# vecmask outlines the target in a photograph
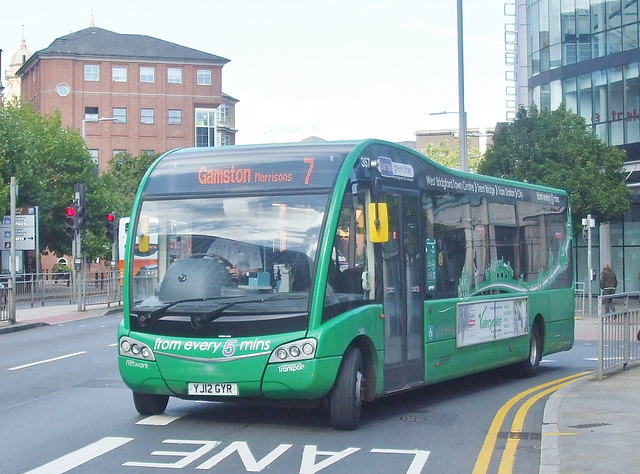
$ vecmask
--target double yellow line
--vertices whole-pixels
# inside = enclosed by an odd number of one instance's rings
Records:
[[[493,419],[474,467],[473,474],[483,474],[487,473],[499,433],[508,412],[519,402],[526,397],[532,396],[526,400],[518,410],[512,423],[510,433],[521,433],[527,413],[534,403],[542,398],[575,381],[586,377],[592,372],[582,372],[576,374],[545,383],[524,391],[510,399],[506,404],[502,406]],[[510,436],[506,444],[501,460],[498,473],[503,474],[512,472],[519,440],[519,436]]]

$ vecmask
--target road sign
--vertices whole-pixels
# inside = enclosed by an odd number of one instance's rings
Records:
[[[27,211],[35,208],[24,208],[26,213],[16,214],[15,232],[16,250],[20,251],[25,250],[35,250],[35,214]],[[11,216],[4,216],[0,229],[0,250],[11,250],[11,245],[10,233],[11,231]]]

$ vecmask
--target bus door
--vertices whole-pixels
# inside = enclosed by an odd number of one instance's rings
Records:
[[[393,391],[421,384],[424,380],[424,319],[422,279],[422,254],[420,242],[419,195],[415,194],[387,193],[382,198],[388,204],[389,224],[389,241],[382,244],[383,300],[385,319],[385,348],[384,387],[385,391]]]

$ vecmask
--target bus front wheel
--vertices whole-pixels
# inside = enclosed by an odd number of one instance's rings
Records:
[[[535,323],[532,328],[532,332],[530,337],[529,352],[528,358],[520,363],[520,373],[525,377],[532,377],[536,375],[538,371],[541,357],[542,345],[542,340],[539,327]]]
[[[335,385],[332,390],[330,396],[330,411],[331,421],[334,428],[342,430],[353,430],[358,426],[360,419],[362,407],[363,365],[363,360],[361,352],[358,348],[353,347],[348,349],[343,358],[338,374]]]
[[[136,410],[142,415],[155,415],[162,414],[165,410],[167,406],[169,397],[166,395],[144,394],[136,392],[133,392],[133,399]]]

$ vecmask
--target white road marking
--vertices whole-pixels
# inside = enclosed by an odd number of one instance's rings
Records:
[[[118,437],[105,437],[100,440],[61,457],[24,474],[63,474],[114,450],[134,440],[134,438]],[[244,466],[246,472],[260,472],[267,469],[294,445],[290,444],[280,444],[262,458],[256,459],[248,443],[244,441],[235,441],[195,468],[200,470],[212,468],[231,456],[238,455]],[[165,468],[180,469],[192,464],[222,444],[221,441],[168,439],[161,442],[165,444],[178,444],[184,446],[203,445],[194,451],[157,450],[150,452],[151,456],[181,457],[178,461],[164,462],[149,462],[129,461],[121,464],[128,467]],[[317,445],[304,445],[300,467],[300,474],[315,474],[357,453],[362,453],[361,448],[352,447],[336,452],[319,450]],[[422,472],[431,452],[417,449],[374,449],[369,450],[371,454],[392,455],[407,455],[412,457],[411,464],[405,472],[409,474],[417,474]],[[402,472],[396,467],[393,472]]]
[[[420,474],[427,461],[431,451],[417,450],[409,450],[387,449],[372,449],[371,452],[374,453],[402,454],[406,454],[415,456],[410,466],[406,472],[409,474]]]
[[[38,468],[32,470],[24,474],[62,474],[91,460],[101,455],[111,451],[133,440],[135,438],[113,437],[106,437],[98,441],[78,450],[63,456]]]
[[[57,357],[28,364],[7,369],[7,370],[12,371],[30,367],[42,364],[59,360],[79,355],[86,354],[86,351],[78,352]]]
[[[165,426],[178,419],[182,417],[178,416],[171,416],[162,414],[160,415],[155,415],[147,417],[141,420],[136,423],[138,425],[163,426]]]

